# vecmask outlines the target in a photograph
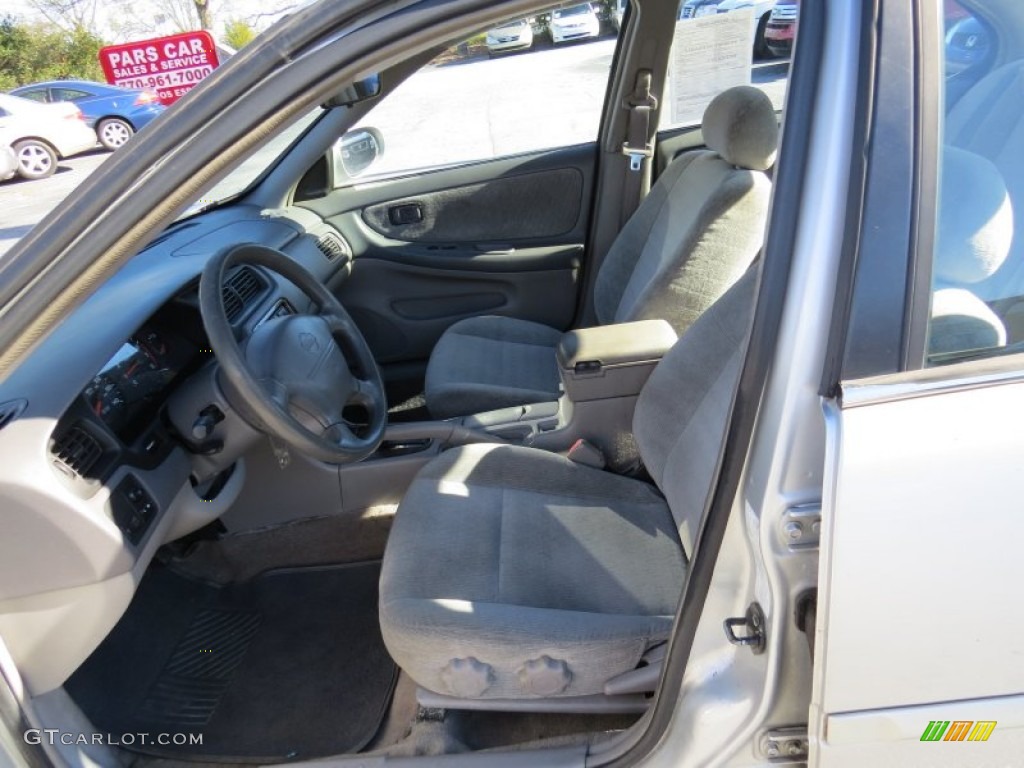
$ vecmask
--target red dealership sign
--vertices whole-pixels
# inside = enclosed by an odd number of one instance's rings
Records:
[[[99,52],[100,62],[108,83],[125,87],[154,90],[159,94],[160,101],[166,105],[172,104],[211,72],[219,63],[213,39],[209,32],[199,31],[104,47]]]

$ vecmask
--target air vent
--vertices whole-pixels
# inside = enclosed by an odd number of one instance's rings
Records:
[[[103,449],[99,442],[82,428],[75,426],[64,433],[62,437],[54,442],[51,451],[61,465],[75,475],[82,477],[91,477],[90,473],[102,455]]]
[[[222,293],[225,311],[229,322],[234,322],[240,318],[248,306],[252,304],[255,299],[264,292],[267,286],[264,280],[252,269],[248,267],[241,267],[229,275],[225,283]]]
[[[350,251],[345,242],[338,236],[332,233],[327,233],[320,237],[316,244],[318,248],[324,255],[328,261],[334,261],[342,256],[347,256]]]
[[[10,401],[0,404],[0,429],[2,429],[14,420],[24,409],[27,405],[27,401],[23,400]]]

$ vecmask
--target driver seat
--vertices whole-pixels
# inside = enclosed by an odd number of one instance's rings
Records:
[[[685,152],[667,167],[617,237],[597,271],[592,295],[598,324],[605,325],[650,319],[664,319],[680,335],[748,269],[762,247],[772,188],[767,172],[774,164],[778,140],[778,122],[772,102],[761,90],[751,86],[738,86],[723,91],[710,102],[703,116],[702,135],[708,150]],[[560,383],[555,351],[562,334],[553,327],[516,318],[495,315],[466,318],[449,327],[439,339],[428,361],[425,378],[426,404],[433,418],[444,419],[508,407],[558,400]]]
[[[427,464],[413,481],[398,510],[384,556],[380,589],[380,621],[384,642],[395,661],[419,686],[442,696],[479,700],[482,708],[502,709],[502,700],[550,699],[601,694],[608,680],[636,668],[646,652],[667,639],[714,474],[743,357],[755,287],[755,265],[687,331],[655,369],[638,399],[633,425],[639,451],[655,485],[581,465],[551,452],[507,444],[470,445],[448,450]]]

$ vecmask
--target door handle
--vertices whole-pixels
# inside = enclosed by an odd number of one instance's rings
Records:
[[[388,207],[388,216],[390,223],[394,226],[401,226],[421,222],[423,219],[423,211],[420,203],[406,203]]]

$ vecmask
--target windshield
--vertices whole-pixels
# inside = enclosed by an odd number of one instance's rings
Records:
[[[561,18],[569,16],[583,15],[593,13],[592,7],[588,4],[584,4],[562,9],[554,10],[554,18]]]
[[[258,149],[184,212],[180,218],[189,216],[226,201],[245,191],[269,169],[274,166],[293,144],[324,112],[321,108],[317,107],[280,132]]]

